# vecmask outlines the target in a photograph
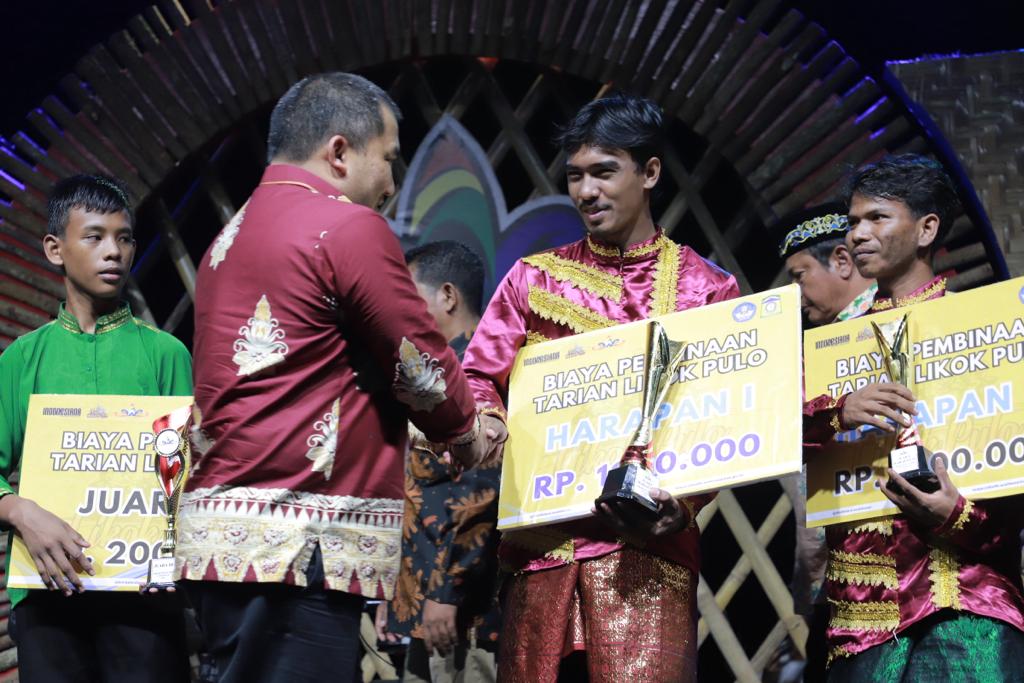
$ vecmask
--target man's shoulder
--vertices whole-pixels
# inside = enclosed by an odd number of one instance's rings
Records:
[[[577,261],[581,260],[585,243],[585,238],[573,242],[543,250],[518,259],[516,264],[533,265],[553,259],[559,259]]]
[[[7,362],[30,355],[35,348],[52,332],[57,324],[57,320],[52,320],[36,329],[17,337],[7,348],[3,350],[2,357],[7,358]]]
[[[682,268],[696,274],[700,274],[704,275],[714,282],[723,284],[733,279],[733,275],[716,264],[712,261],[701,256],[693,249],[687,245],[680,245],[680,264]]]
[[[133,317],[132,321],[139,332],[140,338],[144,344],[151,347],[160,354],[176,355],[182,353],[188,354],[187,347],[174,335],[165,331],[142,319]]]

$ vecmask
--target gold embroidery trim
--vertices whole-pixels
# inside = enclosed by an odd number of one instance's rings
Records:
[[[550,338],[543,334],[539,332],[532,330],[528,330],[526,337],[526,345],[530,345],[538,343],[542,343],[550,340]]]
[[[963,531],[969,519],[974,506],[973,502],[969,500],[966,500],[960,514],[952,526],[951,530],[956,532]]]
[[[675,312],[678,296],[678,290],[680,255],[680,247],[665,237],[665,244],[658,257],[651,296],[651,317],[659,316]]]
[[[888,310],[915,304],[922,302],[931,298],[941,291],[945,290],[947,281],[946,278],[942,278],[928,287],[920,293],[905,297],[896,299],[888,298],[878,300],[873,303],[870,310],[874,312]]]
[[[497,417],[503,421],[507,421],[507,414],[505,410],[499,407],[493,406],[486,407],[482,407],[478,410],[480,415],[489,415]]]
[[[876,532],[883,536],[891,536],[893,532],[893,523],[891,519],[886,519],[878,521],[868,522],[862,524],[852,525],[847,529],[847,534],[860,533]]]
[[[542,318],[567,327],[577,333],[581,333],[614,326],[615,322],[600,314],[586,307],[572,302],[558,295],[531,285],[529,288],[528,303],[530,310]]]
[[[113,313],[101,316],[96,320],[95,325],[94,334],[98,335],[113,331],[128,323],[132,316],[130,309],[127,305],[123,305]],[[73,333],[80,334],[84,333],[74,316],[67,312],[65,308],[61,307],[58,318],[62,327],[68,331]]]
[[[938,608],[952,608],[957,610],[961,609],[959,582],[959,574],[960,566],[954,554],[941,548],[933,548],[929,554],[930,558],[929,566],[931,586],[932,602]]]
[[[834,609],[832,616],[829,623],[830,628],[837,629],[867,631],[894,631],[899,627],[900,621],[899,604],[895,601],[870,601],[856,602],[828,599]]]
[[[846,645],[840,645],[830,650],[827,656],[826,664],[826,668],[830,667],[835,660],[841,657],[849,657],[853,656]]]
[[[636,258],[647,255],[670,244],[676,244],[661,234],[657,240],[649,244],[631,249],[627,251],[623,254],[623,258]]]
[[[829,580],[850,584],[881,586],[894,590],[898,588],[899,582],[894,558],[884,555],[867,553],[861,554],[856,554],[839,551],[831,551],[826,575]]]
[[[606,247],[596,242],[588,235],[587,240],[588,246],[593,253],[597,255],[609,258],[616,258],[621,256],[621,258],[636,258],[650,254],[666,245],[666,243],[675,244],[661,233],[658,238],[649,244],[641,246],[622,252],[618,248],[612,247]]]
[[[590,250],[597,255],[610,258],[620,257],[620,250],[616,248],[606,247],[597,243],[588,234],[587,243]]]
[[[559,282],[567,282],[576,287],[603,298],[618,301],[622,296],[623,282],[622,278],[590,265],[564,258],[550,252],[533,255],[522,259],[523,263],[530,265],[546,273]]]
[[[575,551],[573,537],[558,532],[541,528],[512,531],[502,536],[504,541],[528,550],[541,553],[547,558],[567,563],[574,562]]]

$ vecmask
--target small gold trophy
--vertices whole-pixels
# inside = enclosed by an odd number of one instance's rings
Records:
[[[889,466],[907,480],[912,485],[925,492],[932,492],[939,489],[939,482],[930,464],[931,454],[923,445],[916,423],[912,418],[910,427],[899,427],[897,435],[897,447],[891,450],[889,456]],[[911,347],[908,331],[909,312],[897,320],[879,325],[872,321],[871,325],[880,351],[882,355],[886,372],[891,382],[900,384],[910,389],[912,381],[912,368]]]
[[[186,406],[156,420],[153,425],[155,435],[155,471],[164,495],[163,505],[167,520],[163,543],[160,548],[159,557],[151,558],[145,591],[151,588],[164,589],[174,586],[175,563],[174,554],[176,543],[176,519],[181,495],[189,474],[190,462],[190,451],[188,432],[191,423],[192,407]]]
[[[630,506],[649,518],[657,517],[657,504],[650,496],[650,489],[657,486],[657,478],[650,468],[650,459],[653,437],[653,418],[659,406],[663,403],[673,376],[685,354],[685,343],[670,341],[663,327],[658,321],[649,321],[648,326],[648,340],[646,356],[646,374],[644,384],[641,420],[617,467],[608,472],[602,494],[595,502]]]

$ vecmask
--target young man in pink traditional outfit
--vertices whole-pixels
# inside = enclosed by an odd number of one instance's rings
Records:
[[[616,96],[588,103],[561,132],[559,141],[567,156],[568,190],[583,219],[587,235],[579,241],[519,260],[500,284],[465,355],[464,365],[478,403],[502,415],[510,372],[517,351],[525,345],[652,317],[732,298],[739,294],[735,279],[688,248],[670,240],[652,220],[649,200],[661,174],[662,113],[652,101],[630,96]],[[564,657],[575,650],[586,650],[586,668],[592,681],[693,681],[696,675],[696,593],[699,563],[699,533],[694,517],[711,495],[677,500],[656,488],[652,494],[659,505],[656,519],[636,519],[603,504],[590,519],[504,534],[499,553],[504,568],[512,573],[505,586],[503,631],[499,656],[499,679],[507,683],[555,681]]]
[[[975,681],[1020,681],[1024,667],[1024,612],[1019,571],[1022,506],[1017,498],[976,502],[965,499],[950,480],[941,459],[934,466],[940,488],[932,493],[919,489],[891,469],[881,490],[902,512],[894,517],[828,527],[828,599],[832,609],[828,632],[830,682]],[[878,291],[870,311],[883,311],[945,296],[946,279],[935,275],[931,260],[960,207],[953,184],[937,162],[915,155],[901,155],[864,167],[855,173],[850,184],[847,243],[862,276],[877,279]],[[889,432],[911,425],[916,412],[914,395],[902,385],[878,382],[836,399],[824,395],[805,404],[805,457],[814,458],[816,447],[840,431],[869,425]]]

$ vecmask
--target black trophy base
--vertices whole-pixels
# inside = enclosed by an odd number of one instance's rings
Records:
[[[595,503],[623,506],[627,506],[643,517],[653,520],[658,517],[658,505],[649,496],[648,491],[656,485],[656,479],[651,472],[637,463],[627,463],[609,471],[601,496],[596,499]]]
[[[173,590],[175,587],[174,577],[175,563],[174,556],[169,557],[154,557],[150,562],[146,584],[141,588],[142,592],[152,592]]]
[[[918,444],[891,450],[889,457],[889,466],[917,489],[927,493],[937,491],[940,487],[939,481],[930,464],[931,454],[924,446]]]

